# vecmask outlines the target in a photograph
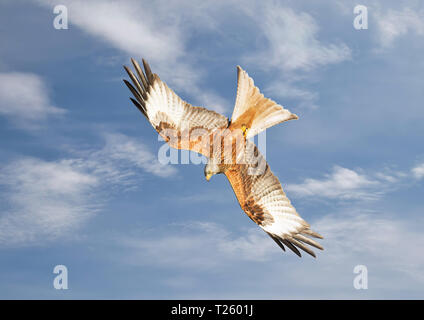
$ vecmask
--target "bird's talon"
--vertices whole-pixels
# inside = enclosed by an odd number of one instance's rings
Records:
[[[246,137],[248,132],[249,128],[245,127],[247,126],[243,124],[241,128],[243,133],[243,136]]]

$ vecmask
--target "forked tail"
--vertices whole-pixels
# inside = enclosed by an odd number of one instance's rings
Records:
[[[297,115],[292,113],[272,100],[265,97],[255,85],[253,79],[249,77],[247,73],[239,66],[237,66],[238,72],[238,84],[236,101],[231,121],[230,129],[242,129],[247,139],[248,138],[252,137],[266,129],[282,122],[295,119],[299,119]]]

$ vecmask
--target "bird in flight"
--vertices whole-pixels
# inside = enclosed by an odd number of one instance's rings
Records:
[[[224,174],[228,179],[243,211],[276,242],[283,251],[287,247],[301,258],[300,249],[316,257],[310,246],[323,250],[322,246],[312,238],[324,238],[319,234],[311,230],[309,224],[301,218],[287,197],[278,179],[271,171],[267,162],[250,139],[267,128],[288,120],[299,119],[296,115],[270,99],[266,98],[254,84],[253,80],[241,67],[237,66],[238,80],[236,101],[231,120],[220,114],[202,107],[196,107],[184,101],[160,79],[158,75],[152,72],[147,62],[143,59],[144,72],[136,60],[131,59],[135,71],[135,75],[126,65],[124,67],[132,82],[123,80],[134,96],[130,98],[133,103],[171,147],[175,148],[195,151],[207,157],[208,161],[204,170],[205,178],[209,181],[214,174]]]

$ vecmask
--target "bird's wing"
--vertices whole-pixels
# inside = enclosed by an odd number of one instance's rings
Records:
[[[138,108],[170,146],[179,149],[183,149],[192,150],[208,156],[209,152],[205,145],[198,143],[202,141],[201,137],[209,137],[209,134],[215,129],[228,127],[228,119],[224,116],[202,107],[195,107],[184,101],[160,79],[157,74],[153,74],[147,62],[143,59],[144,72],[135,60],[131,60],[136,71],[137,77],[126,65],[124,67],[132,81],[133,85],[125,79],[124,81],[136,99],[130,98],[134,105]]]
[[[265,97],[255,85],[253,79],[238,65],[238,78],[237,95],[234,109],[231,120],[231,129],[239,129],[243,127],[247,128],[247,138],[252,137],[266,129],[282,122],[295,119],[299,119],[297,115],[292,113],[272,100]]]
[[[301,218],[284,192],[278,179],[271,171],[264,157],[258,151],[256,146],[252,143],[248,142],[246,150],[246,162],[241,164],[235,164],[225,173],[244,212],[257,224],[285,251],[285,245],[299,256],[301,256],[298,248],[310,254],[315,257],[315,253],[307,245],[323,250],[323,247],[309,237],[322,238],[322,236],[311,230],[309,224]]]

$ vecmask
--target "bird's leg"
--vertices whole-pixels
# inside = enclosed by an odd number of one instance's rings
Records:
[[[249,127],[248,129],[244,123],[241,127],[242,133],[243,131],[243,136],[246,137],[249,130]]]

